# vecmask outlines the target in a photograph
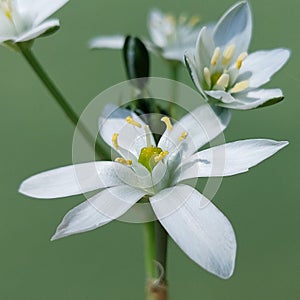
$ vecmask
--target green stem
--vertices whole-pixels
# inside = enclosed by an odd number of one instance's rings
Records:
[[[168,236],[166,232],[159,222],[155,221],[156,222],[149,222],[144,224],[145,234],[145,263],[147,280],[146,281],[146,300],[166,300],[168,299],[166,275],[167,249],[167,242]],[[156,272],[155,264],[156,262],[158,270]]]
[[[94,138],[86,127],[80,121],[78,116],[72,108],[68,103],[62,94],[50,78],[48,74],[44,70],[34,55],[27,43],[17,43],[18,46],[23,56],[32,68],[48,90],[52,95],[55,100],[64,112],[67,117],[73,124],[73,125],[77,126],[79,130],[86,140],[94,150],[96,150],[97,155],[101,158],[102,147],[99,142]]]
[[[167,252],[168,234],[159,222],[157,221],[155,224],[156,245],[156,260],[160,266],[159,270],[161,274],[159,274],[160,276],[160,280],[162,283],[166,283],[166,279],[167,259]]]
[[[147,280],[150,280],[156,277],[155,262],[156,255],[155,248],[155,223],[153,222],[148,222],[144,224],[144,242],[145,258],[145,262],[146,274]]]

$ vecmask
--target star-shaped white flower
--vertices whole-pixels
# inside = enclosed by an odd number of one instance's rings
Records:
[[[0,0],[0,43],[8,42],[13,43],[24,42],[32,40],[42,35],[48,34],[59,28],[59,20],[55,19],[49,20],[45,20],[69,1],[67,0]]]
[[[250,8],[248,3],[243,1],[236,4],[228,10],[214,27],[209,29],[204,27],[199,34],[195,50],[187,52],[185,57],[186,63],[193,81],[200,92],[203,96],[221,106],[233,109],[242,109],[240,110],[252,109],[264,105],[269,105],[278,102],[284,98],[281,89],[259,89],[259,87],[268,82],[274,73],[276,73],[287,61],[290,55],[290,51],[282,48],[268,51],[259,51],[249,54],[247,53],[251,38],[252,30],[252,17]]]
[[[229,278],[233,273],[236,251],[236,242],[234,232],[230,223],[214,204],[208,200],[198,191],[182,181],[192,178],[218,176],[228,176],[245,172],[251,167],[256,165],[286,146],[288,142],[280,142],[262,139],[244,140],[226,144],[198,152],[197,150],[222,132],[229,121],[230,111],[218,108],[218,118],[212,117],[213,113],[209,106],[205,105],[198,108],[174,124],[166,116],[161,119],[166,125],[166,130],[156,145],[149,127],[134,113],[125,109],[113,110],[109,106],[100,121],[100,135],[120,155],[113,161],[101,161],[63,167],[35,175],[24,181],[19,190],[23,194],[37,198],[59,198],[102,189],[86,201],[70,210],[63,219],[52,240],[95,229],[121,216],[142,198],[146,196],[149,201],[158,220],[181,249],[194,261],[208,271],[222,278]]]
[[[196,15],[190,18],[183,14],[177,18],[170,14],[165,14],[156,8],[150,11],[148,19],[148,28],[151,41],[144,39],[143,40],[149,50],[162,57],[167,60],[174,61],[178,61],[182,62],[184,58],[184,54],[186,50],[193,48],[200,30],[199,19]],[[122,49],[125,38],[123,35],[115,35],[111,36],[102,36],[94,38],[90,42],[90,47],[94,49],[101,49],[105,48],[112,49]]]

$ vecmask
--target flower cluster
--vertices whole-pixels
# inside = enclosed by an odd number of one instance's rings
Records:
[[[63,219],[52,238],[54,240],[95,229],[118,218],[142,201],[147,203],[166,232],[191,259],[208,271],[222,278],[228,278],[233,274],[236,251],[236,240],[232,226],[222,212],[191,183],[190,179],[230,176],[246,172],[252,167],[267,159],[286,146],[289,142],[266,139],[245,139],[198,151],[226,129],[231,119],[231,109],[246,110],[274,104],[284,99],[281,89],[260,89],[288,60],[291,51],[283,48],[248,53],[252,32],[252,15],[248,2],[243,1],[232,6],[214,25],[200,26],[198,17],[181,14],[178,18],[155,9],[150,12],[148,22],[150,39],[120,35],[116,36],[104,36],[93,39],[90,43],[91,48],[123,49],[125,64],[129,80],[144,77],[141,85],[132,84],[133,94],[141,96],[125,108],[109,105],[100,113],[99,134],[117,156],[103,160],[67,166],[37,174],[23,181],[19,189],[20,193],[34,198],[49,199],[65,197],[93,192],[86,201],[70,210]],[[95,148],[93,137],[35,58],[30,49],[35,39],[52,33],[59,28],[59,20],[46,20],[69,0],[0,0],[0,43],[19,49],[68,117],[79,129],[89,143]],[[153,99],[147,86],[150,69],[148,50],[167,61],[176,74],[180,62],[186,67],[198,91],[196,95],[206,103],[199,102],[192,111],[175,120],[174,100],[168,108],[158,99]],[[165,126],[165,131],[159,135],[153,129],[153,122],[143,116],[156,113],[162,115],[160,125]],[[96,143],[96,152],[101,155],[103,148]],[[170,94],[174,97],[176,87]]]

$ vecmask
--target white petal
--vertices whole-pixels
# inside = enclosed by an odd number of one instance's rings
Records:
[[[112,36],[103,36],[97,37],[93,39],[89,42],[89,48],[94,49],[122,49],[125,41],[125,37],[121,35],[114,35]]]
[[[52,170],[37,174],[23,181],[19,189],[19,192],[31,197],[45,199],[65,197],[73,195],[80,194],[95,190],[101,188],[113,186],[122,185],[129,180],[134,181],[134,174],[131,169],[121,164],[113,162],[104,161],[102,162],[95,162],[73,165]]]
[[[129,209],[140,199],[146,194],[143,191],[126,186],[119,186],[106,189],[102,191],[86,201],[72,209],[67,213],[58,227],[56,232],[51,240],[54,240],[74,234],[89,231],[97,228],[121,216]]]
[[[273,155],[281,149],[288,145],[288,142],[284,141],[278,141],[263,139],[250,139],[248,140],[242,140],[214,147],[197,153],[183,162],[176,172],[175,177],[175,183],[186,179],[200,177],[215,177],[230,176],[248,171],[252,167]]]
[[[203,73],[203,69],[210,66],[211,58],[216,47],[212,38],[211,34],[211,30],[208,30],[207,27],[203,27],[199,34],[196,45],[196,51],[195,55],[197,68],[199,73]]]
[[[252,32],[252,17],[250,8],[247,2],[243,1],[236,4],[229,9],[223,16],[219,21],[216,26],[214,32],[214,39],[216,47],[225,47],[232,44],[236,45],[236,53],[234,57],[235,58],[241,53],[245,51],[247,52],[250,43]]]
[[[204,98],[207,98],[206,95],[203,90],[201,84],[203,81],[203,75],[200,69],[196,64],[195,56],[193,51],[190,50],[186,52],[185,53],[184,57],[186,66],[193,82],[200,93]]]
[[[181,48],[180,45],[177,45],[177,47],[168,47],[164,49],[163,50],[161,54],[162,56],[163,57],[168,60],[173,60],[181,62],[184,62],[184,54],[187,50],[187,48],[183,45]]]
[[[12,40],[16,35],[16,30],[13,25],[13,23],[9,21],[9,20],[2,11],[1,9],[0,11],[0,22],[1,26],[0,35],[0,42],[2,42],[8,40]]]
[[[168,43],[162,50],[162,56],[167,59],[172,60],[176,60],[182,62],[184,62],[184,55],[187,51],[192,50],[194,50],[195,46],[199,33],[201,29],[199,26],[197,26],[193,28],[186,26],[182,25],[177,28],[176,37],[176,39],[171,42]]]
[[[276,49],[268,51],[258,51],[251,54],[244,61],[240,70],[240,75],[236,81],[249,80],[249,87],[258,87],[266,83],[271,79],[272,75],[276,73],[286,63],[290,56],[290,51],[287,49]]]
[[[166,46],[167,42],[166,37],[166,32],[171,30],[169,29],[170,25],[167,21],[164,15],[160,10],[156,9],[152,9],[149,14],[148,19],[148,28],[151,39],[155,45],[162,48],[162,47]]]
[[[55,20],[57,19],[53,20],[50,20],[46,21],[39,25],[35,27],[34,27],[21,35],[16,39],[16,42],[22,42],[31,40],[38,37],[43,34],[47,32],[48,30],[59,27],[60,25],[59,20]]]
[[[50,0],[52,1],[46,0],[18,0],[18,6],[20,11],[25,15],[29,14],[34,19],[33,24],[33,26],[36,26],[41,23],[57,11],[69,1],[67,0]]]
[[[217,99],[224,103],[231,103],[235,101],[235,99],[230,93],[223,91],[217,90],[215,91],[205,91],[205,93],[213,98]]]
[[[186,158],[217,136],[226,128],[229,123],[231,114],[228,110],[216,107],[212,108],[207,104],[205,104],[200,106],[190,113],[186,115],[174,125],[171,131],[167,130],[161,138],[158,145],[160,147],[165,151],[169,151],[169,153],[181,151],[182,155],[182,158]],[[187,132],[187,138],[179,143],[179,138],[183,132]]]
[[[104,109],[103,113],[99,121],[100,134],[104,141],[113,148],[112,137],[115,133],[119,134],[118,138],[118,142],[119,146],[129,151],[138,157],[142,148],[147,147],[146,136],[144,128],[146,124],[133,112],[129,110],[120,108],[116,106],[112,105],[107,105]],[[143,126],[140,128],[127,123],[125,118],[129,116],[135,120]],[[155,146],[155,142],[151,133],[150,137],[152,145]]]
[[[172,238],[185,253],[194,261],[208,271],[224,279],[228,278],[233,274],[236,251],[236,242],[233,229],[227,218],[207,199],[192,187],[184,185],[180,185],[164,190],[150,199],[153,209],[160,222]]]
[[[254,109],[263,105],[265,106],[274,104],[281,101],[284,98],[281,90],[279,89],[260,89],[256,90],[251,90],[246,93],[241,93],[235,94],[235,101],[231,103],[227,103],[219,104],[220,106],[233,109],[244,110]]]

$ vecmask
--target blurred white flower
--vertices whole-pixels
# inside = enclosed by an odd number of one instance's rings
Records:
[[[186,50],[193,48],[200,30],[199,21],[199,17],[195,16],[188,18],[185,14],[181,14],[177,19],[174,15],[162,13],[159,9],[154,9],[150,11],[148,19],[148,29],[151,40],[143,39],[143,41],[149,50],[162,57],[167,60],[174,61],[178,61],[182,62],[184,58],[184,54]],[[121,35],[115,35],[111,36],[102,36],[92,39],[89,44],[92,49],[102,49],[106,48],[111,49],[120,49],[123,47],[125,36]]]
[[[59,28],[59,20],[55,19],[49,20],[45,20],[69,1],[67,0],[0,0],[0,43],[8,42],[14,44],[14,43],[30,41],[42,35],[45,35],[53,32]]]
[[[198,191],[189,185],[182,183],[186,179],[202,177],[221,176],[228,176],[244,172],[272,155],[287,145],[287,143],[261,139],[245,140],[222,145],[199,152],[197,150],[223,131],[230,119],[230,112],[225,109],[217,109],[218,118],[214,118],[210,107],[206,105],[198,108],[174,124],[166,116],[161,119],[166,125],[166,130],[156,145],[149,127],[139,117],[129,110],[108,107],[100,122],[100,135],[120,156],[113,161],[102,161],[69,166],[38,174],[24,181],[19,190],[23,194],[37,198],[59,198],[87,192],[99,189],[103,189],[86,201],[69,211],[63,219],[52,239],[53,240],[74,234],[95,229],[121,216],[143,197],[147,197],[158,220],[181,249],[194,261],[208,271],[222,278],[231,277],[234,267],[236,251],[236,242],[234,232],[230,223],[214,204],[207,199]]]
[[[252,31],[252,17],[250,8],[248,3],[243,1],[236,4],[228,10],[214,27],[209,29],[204,27],[199,34],[195,50],[191,50],[186,53],[185,58],[186,63],[193,81],[200,92],[203,96],[214,101],[218,105],[229,108],[242,110],[251,109],[264,105],[269,105],[278,102],[284,98],[281,89],[257,89],[262,85],[268,82],[273,74],[277,72],[287,61],[290,55],[290,51],[286,49],[278,49],[267,51],[258,51],[248,55],[247,51],[250,43]]]

